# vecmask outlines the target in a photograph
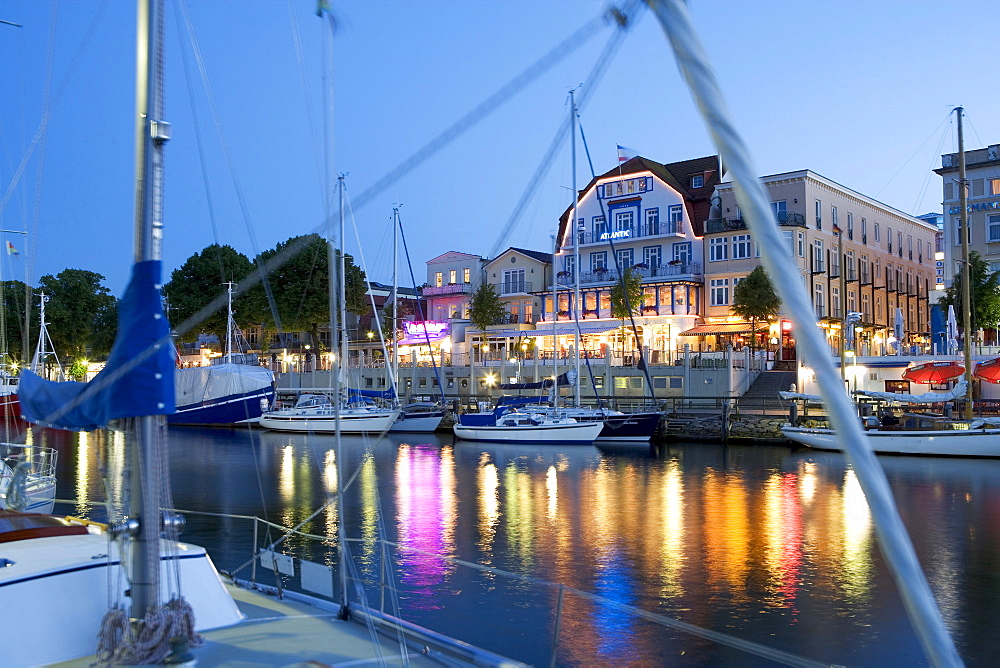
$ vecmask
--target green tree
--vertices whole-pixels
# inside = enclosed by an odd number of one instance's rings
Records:
[[[470,320],[481,332],[485,332],[488,326],[500,323],[505,313],[504,303],[500,298],[494,286],[484,281],[473,294],[470,302],[469,313]]]
[[[753,271],[736,285],[733,292],[732,312],[738,316],[751,323],[751,350],[755,347],[757,335],[757,326],[759,322],[769,322],[776,317],[781,304],[781,299],[777,294],[771,281],[762,266],[757,266]]]
[[[258,322],[263,323],[267,335],[278,331],[278,323],[284,332],[309,331],[317,351],[321,346],[318,329],[330,322],[330,311],[328,245],[320,235],[311,234],[292,238],[259,255],[256,262],[265,267],[277,311],[278,322],[264,288],[260,284],[252,290],[253,312]],[[365,313],[370,307],[367,295],[367,284],[364,272],[355,265],[350,255],[345,255],[345,272],[346,310],[355,314]],[[272,266],[279,257],[285,261],[278,267]],[[339,262],[340,250],[334,252],[335,262]]]
[[[635,268],[629,267],[623,271],[619,280],[610,289],[611,316],[620,320],[620,336],[622,343],[622,351],[624,355],[626,326],[624,321],[632,315],[640,314],[646,298],[642,285],[642,276]]]
[[[229,246],[213,244],[188,258],[182,266],[172,272],[170,280],[163,289],[169,305],[168,315],[173,326],[179,327],[227,289],[223,284],[230,281],[237,283],[253,272],[253,266],[248,258]],[[193,340],[201,333],[209,333],[224,338],[227,327],[227,313],[224,301],[222,307],[206,316],[192,328],[188,330],[184,340]],[[244,295],[233,300],[234,318],[245,325],[249,324],[248,317],[252,316],[250,298]]]
[[[978,252],[971,251],[969,255],[970,282],[972,286],[971,297],[971,328],[974,333],[982,328],[995,327],[1000,321],[1000,272],[991,272],[987,261],[982,258]],[[946,310],[948,306],[954,306],[959,326],[963,321],[963,288],[962,273],[958,272],[955,276],[952,284],[937,303]]]
[[[117,300],[103,284],[104,277],[94,272],[77,269],[66,269],[55,276],[45,275],[39,281],[39,289],[50,297],[46,307],[46,319],[53,345],[61,360],[81,359],[106,355],[110,350],[108,342],[114,339],[114,327],[109,327],[110,322],[116,322]]]
[[[28,363],[33,352],[33,342],[28,340],[25,334],[25,312],[26,294],[30,295],[32,291],[26,292],[26,285],[20,281],[12,280],[0,282],[0,301],[2,301],[2,314],[3,318],[0,322],[0,364],[5,369],[9,369],[15,362]],[[29,331],[37,335],[38,319],[37,300],[27,298],[31,311],[29,315]]]

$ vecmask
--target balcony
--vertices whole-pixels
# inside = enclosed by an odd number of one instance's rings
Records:
[[[440,286],[430,286],[422,288],[422,296],[426,297],[431,296],[437,296],[459,294],[468,294],[471,290],[471,284],[463,283],[454,283]]]
[[[746,221],[741,218],[724,218],[710,219],[705,222],[705,233],[707,234],[745,230],[748,229]],[[776,215],[776,222],[782,226],[786,226],[807,227],[805,218],[802,214],[796,213],[783,212]]]
[[[520,294],[526,294],[532,292],[532,283],[527,281],[511,281],[507,282],[504,282],[499,285],[499,294],[502,296]]]
[[[690,279],[700,278],[702,274],[702,264],[697,262],[686,263],[677,261],[660,264],[650,267],[637,266],[632,268],[645,280],[665,278]],[[618,273],[612,270],[602,271],[582,272],[580,276],[580,282],[582,286],[591,286],[595,284],[611,284],[619,280]],[[575,285],[575,278],[572,274],[560,271],[556,278],[559,285],[571,287]]]
[[[608,243],[610,241],[619,241],[638,238],[646,238],[656,236],[683,236],[685,232],[684,222],[667,222],[643,223],[621,230],[610,230],[590,232],[579,232],[577,237],[579,245]]]

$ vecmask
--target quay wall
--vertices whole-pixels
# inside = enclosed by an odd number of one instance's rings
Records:
[[[666,441],[702,441],[740,443],[756,442],[774,444],[790,444],[789,440],[782,435],[780,427],[788,422],[788,415],[746,414],[728,414],[721,412],[715,414],[673,413],[665,416],[660,429],[660,437]]]

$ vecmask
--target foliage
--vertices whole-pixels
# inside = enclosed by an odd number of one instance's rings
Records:
[[[261,284],[252,289],[253,313],[258,322],[263,324],[266,331],[275,332],[280,328],[283,332],[310,331],[315,349],[320,350],[319,327],[328,325],[331,320],[329,282],[329,251],[327,242],[316,233],[291,238],[260,254],[255,262],[265,267],[277,311],[277,322],[270,302]],[[365,273],[353,263],[351,255],[345,255],[346,310],[355,314],[367,312],[369,306]],[[271,263],[285,252],[292,253],[280,267],[271,268]],[[340,250],[334,252],[334,262],[339,264]]]
[[[19,360],[27,364],[33,351],[33,345],[25,331],[25,307],[26,299],[31,305],[31,309],[27,334],[37,333],[38,320],[37,299],[32,298],[30,290],[26,295],[26,285],[20,281],[12,280],[0,282],[0,299],[2,306],[0,325],[0,347],[0,357],[6,350],[6,358],[0,359],[0,363],[5,366]]]
[[[114,340],[117,306],[117,300],[103,284],[104,277],[94,272],[77,269],[65,269],[56,276],[44,275],[39,281],[40,290],[51,298],[46,305],[46,319],[54,348],[61,359],[105,356],[110,350],[110,342]]]
[[[736,285],[733,292],[732,312],[750,323],[753,334],[751,338],[751,349],[756,341],[757,326],[759,322],[769,322],[776,317],[781,304],[781,299],[777,294],[771,281],[762,266],[757,266],[753,271]]]
[[[624,320],[631,315],[640,314],[646,298],[642,286],[642,275],[633,268],[628,268],[622,274],[621,278],[610,289],[611,316],[622,321],[624,327]]]
[[[83,360],[77,359],[71,364],[67,372],[68,377],[75,381],[85,381],[88,370],[88,365],[83,362]]]
[[[387,302],[379,314],[379,322],[383,337],[387,341],[395,340],[394,331],[398,332],[401,328],[402,321],[413,316],[413,309],[410,301],[398,300],[396,309],[397,321],[395,329],[392,321],[393,311],[391,301]]]
[[[485,331],[487,327],[501,322],[505,312],[504,303],[492,284],[483,282],[472,295],[469,311],[470,322],[481,331]]]
[[[182,266],[172,272],[170,280],[163,288],[169,308],[168,316],[174,326],[181,326],[227,289],[223,284],[230,281],[237,283],[247,277],[254,269],[249,259],[228,245],[213,244],[188,258]],[[223,300],[222,307],[207,315],[187,331],[192,335],[186,339],[192,340],[200,333],[214,334],[223,339],[227,330],[226,306]],[[250,298],[244,295],[233,300],[234,319],[246,325],[252,315]]]
[[[981,328],[995,327],[1000,321],[1000,272],[990,272],[988,262],[981,257],[979,253],[972,251],[969,255],[970,280],[972,287],[971,294],[971,328],[974,332]],[[948,306],[954,306],[959,327],[963,321],[963,284],[961,270],[955,276],[952,284],[937,303],[946,310]]]

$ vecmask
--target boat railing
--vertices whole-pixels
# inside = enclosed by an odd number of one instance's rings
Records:
[[[403,619],[397,601],[435,595],[428,576],[433,570],[439,588],[452,573],[465,580],[481,576],[492,591],[502,591],[508,598],[503,605],[508,608],[546,609],[546,623],[540,632],[536,616],[525,622],[524,634],[548,633],[545,646],[550,647],[550,665],[556,665],[561,646],[572,643],[581,608],[591,609],[594,615],[628,616],[635,624],[649,623],[651,632],[663,633],[663,641],[683,647],[691,642],[711,642],[724,652],[734,651],[786,665],[801,666],[829,665],[705,628],[570,586],[423,550],[379,538],[346,538],[351,557],[347,562],[348,578],[340,578],[337,567],[340,558],[337,535],[319,535],[287,527],[253,516],[177,510],[189,517],[188,526],[196,525],[198,516],[253,523],[249,538],[241,537],[233,543],[245,551],[246,559],[226,572],[223,556],[212,557],[227,575],[245,584],[290,597],[310,596],[339,606],[346,586],[349,615],[382,630],[405,634],[411,641],[428,645],[427,638],[453,643],[448,651],[455,657],[481,665],[519,665],[489,650],[488,640],[500,651],[508,651],[511,628],[505,625],[505,635],[485,640],[480,626],[470,627],[462,616],[451,616],[451,629],[448,620],[434,619],[435,632],[421,627],[422,619]],[[407,569],[421,573],[420,578],[407,582]],[[458,596],[448,587],[445,597]],[[233,537],[243,535],[234,529]]]

